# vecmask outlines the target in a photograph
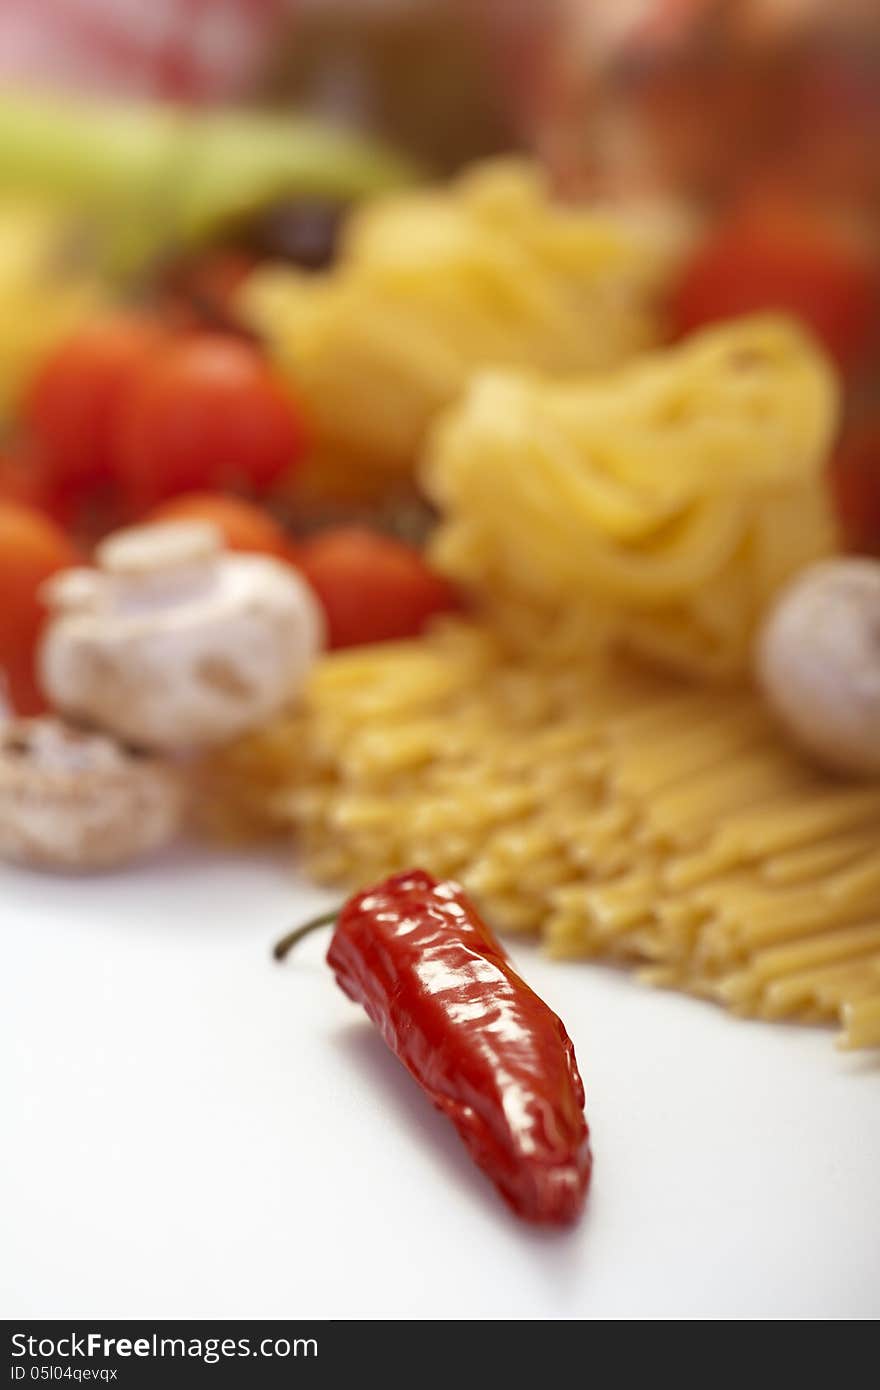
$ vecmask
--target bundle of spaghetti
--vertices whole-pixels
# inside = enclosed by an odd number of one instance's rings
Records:
[[[836,782],[803,762],[779,740],[761,700],[748,690],[686,686],[607,657],[574,663],[527,661],[484,628],[457,623],[421,640],[338,652],[318,665],[303,708],[222,754],[212,772],[216,806],[294,835],[312,873],[321,880],[355,887],[413,863],[461,879],[499,929],[540,932],[551,954],[569,957],[594,956],[633,965],[645,979],[718,1001],[742,1015],[841,1022],[843,1047],[880,1046],[880,788]]]
[[[372,200],[354,214],[336,267],[317,276],[278,266],[258,270],[243,288],[240,308],[264,337],[309,413],[318,461],[358,460],[361,473],[372,468],[380,477],[411,471],[427,425],[438,409],[456,398],[477,368],[504,364],[552,372],[592,370],[617,362],[659,338],[660,321],[657,301],[690,236],[677,213],[564,206],[551,200],[538,168],[526,162],[500,161],[477,167],[451,186],[400,193]]]
[[[423,473],[425,485],[444,515],[432,550],[438,566],[473,590],[510,640],[539,654],[577,654],[592,644],[617,646],[686,674],[727,678],[745,671],[756,623],[776,590],[799,569],[831,548],[833,534],[822,475],[837,418],[837,387],[831,366],[798,326],[783,317],[761,315],[712,328],[675,347],[654,351],[599,376],[564,382],[507,372],[482,375],[433,432]]]

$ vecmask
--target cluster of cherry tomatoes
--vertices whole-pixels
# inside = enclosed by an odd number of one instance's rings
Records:
[[[54,571],[86,560],[89,541],[118,524],[186,517],[209,520],[218,526],[230,548],[267,553],[299,567],[324,606],[331,647],[415,635],[433,613],[455,606],[455,594],[413,547],[363,527],[335,528],[295,542],[264,505],[278,484],[293,477],[306,445],[306,433],[300,412],[256,345],[231,333],[176,330],[148,316],[114,315],[90,324],[61,345],[43,363],[22,400],[19,438],[0,468],[0,664],[13,705],[23,713],[41,707],[33,660],[43,616],[38,589]]]

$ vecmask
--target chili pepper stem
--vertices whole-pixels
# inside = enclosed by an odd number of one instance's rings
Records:
[[[290,932],[275,944],[272,952],[274,959],[280,962],[284,960],[290,951],[299,941],[316,930],[335,922],[339,914],[339,909],[335,908],[308,921]]]

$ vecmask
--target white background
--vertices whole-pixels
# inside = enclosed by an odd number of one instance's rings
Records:
[[[327,938],[310,940],[284,968],[268,959],[272,940],[326,898],[298,885],[271,859],[182,853],[150,868],[97,880],[44,877],[0,868],[0,1046],[5,1122],[0,1165],[0,1313],[7,1318],[539,1317],[867,1317],[880,1315],[880,1060],[836,1053],[825,1031],[740,1023],[704,1004],[652,991],[608,969],[547,962],[529,946],[516,946],[519,967],[568,1024],[586,1084],[595,1155],[593,1188],[583,1224],[568,1234],[537,1232],[517,1224],[362,1015],[338,990],[322,961]]]

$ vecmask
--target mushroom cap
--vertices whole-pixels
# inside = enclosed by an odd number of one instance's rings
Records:
[[[864,777],[880,775],[880,561],[840,558],[809,567],[785,589],[768,616],[757,640],[756,665],[759,682],[775,712],[794,740],[807,752],[830,769]]]
[[[104,735],[78,730],[53,717],[14,720],[0,727],[0,856],[15,862],[44,869],[91,870],[115,867],[160,848],[172,838],[180,824],[184,802],[182,783],[174,770],[158,759],[129,751]]]
[[[218,527],[209,522],[192,520],[154,523],[119,530],[107,537],[97,546],[95,554],[100,568],[107,573],[133,577],[143,577],[212,559],[223,551],[223,539]]]
[[[267,556],[222,551],[215,528],[203,523],[179,522],[130,529],[105,541],[98,554],[104,568],[94,571],[91,586],[80,576],[66,586],[51,585],[46,594],[53,612],[42,639],[40,664],[43,687],[55,707],[65,715],[101,727],[121,739],[148,748],[173,751],[195,749],[226,741],[266,721],[297,694],[323,641],[323,620],[311,590],[290,565]]]

